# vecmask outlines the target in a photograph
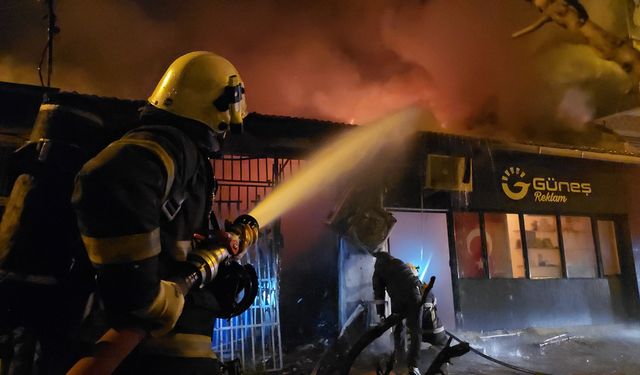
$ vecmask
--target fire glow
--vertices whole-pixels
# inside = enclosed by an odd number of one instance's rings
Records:
[[[529,2],[445,0],[403,2],[380,0],[365,3],[330,0],[319,2],[215,2],[199,0],[187,2],[69,0],[56,2],[60,33],[56,38],[55,69],[53,85],[65,90],[125,98],[146,98],[168,63],[188,50],[201,49],[218,52],[236,64],[247,86],[250,110],[261,113],[359,123],[364,123],[415,102],[424,103],[448,123],[447,132],[464,132],[470,129],[486,129],[492,136],[497,132],[552,138],[556,122],[578,129],[585,120],[622,109],[632,87],[620,68],[597,57],[589,47],[568,42],[566,31],[555,25],[546,26],[544,31],[513,41],[509,35],[539,15]],[[44,10],[41,2],[12,1],[11,11],[0,12],[0,46],[0,80],[38,85],[37,65],[46,36],[42,20]],[[585,6],[595,20],[613,32],[622,18],[611,2],[584,0]],[[240,18],[243,25],[242,33],[236,28]],[[239,17],[220,17],[231,14]]]

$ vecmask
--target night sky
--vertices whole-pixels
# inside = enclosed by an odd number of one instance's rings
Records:
[[[632,85],[616,65],[597,58],[593,51],[554,23],[522,39],[512,40],[510,34],[535,21],[540,13],[525,0],[334,0],[312,1],[288,0],[201,0],[181,1],[159,0],[58,0],[56,4],[60,33],[56,38],[52,85],[67,90],[125,98],[146,98],[172,59],[192,50],[209,50],[225,56],[237,66],[246,84],[249,110],[264,113],[362,123],[417,101],[433,110],[447,131],[479,131],[500,132],[516,137],[531,133],[531,129],[580,128],[584,121],[634,106],[637,98],[627,94]],[[0,0],[0,81],[39,84],[36,68],[46,41],[46,3],[33,0]],[[593,20],[619,35],[627,31],[620,1],[583,1]]]

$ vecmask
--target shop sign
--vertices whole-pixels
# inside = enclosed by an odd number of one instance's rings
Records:
[[[590,181],[568,179],[561,176],[542,174],[529,174],[524,169],[517,166],[511,166],[506,168],[500,178],[501,182],[502,192],[510,199],[514,201],[520,201],[530,195],[534,203],[550,203],[563,204],[568,203],[573,197],[589,197],[592,192],[592,186]]]

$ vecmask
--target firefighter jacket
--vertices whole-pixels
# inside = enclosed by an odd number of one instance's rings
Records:
[[[213,180],[209,154],[219,149],[219,144],[211,131],[202,124],[157,110],[144,118],[141,125],[107,147],[85,164],[77,176],[72,201],[77,214],[79,226],[88,255],[96,270],[98,290],[111,325],[140,325],[151,330],[154,326],[132,313],[150,305],[161,289],[161,281],[170,278],[191,249],[191,240],[194,232],[207,224],[206,218],[210,211]],[[214,318],[211,311],[216,307],[215,297],[204,289],[193,291],[186,296],[183,311],[173,330],[167,336],[146,339],[139,347],[140,351],[147,351],[151,354],[190,357],[214,357],[210,340]]]
[[[376,258],[372,280],[375,300],[385,300],[385,289],[390,296],[392,308],[392,312],[399,312],[409,308],[414,308],[419,306],[421,298],[420,292],[421,284],[418,278],[413,273],[407,264],[385,252],[380,251],[374,254]],[[378,315],[385,315],[385,307],[382,303],[376,306]]]

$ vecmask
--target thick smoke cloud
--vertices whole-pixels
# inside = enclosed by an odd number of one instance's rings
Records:
[[[432,108],[448,132],[502,133],[515,138],[553,138],[557,130],[580,129],[584,121],[630,107],[637,97],[629,93],[632,85],[618,66],[600,59],[586,46],[553,23],[531,35],[513,41],[509,34],[534,21],[540,14],[525,0],[407,0],[299,1],[295,0],[181,1],[159,0],[61,0],[56,2],[60,34],[56,37],[53,85],[66,90],[127,98],[145,98],[173,58],[192,50],[212,50],[228,58],[237,65],[246,83],[250,110],[264,113],[364,123],[387,112],[417,102]],[[0,80],[38,84],[36,68],[46,37],[45,3],[22,0],[3,0],[0,4]],[[623,1],[583,1],[594,20],[607,29],[625,34]]]

